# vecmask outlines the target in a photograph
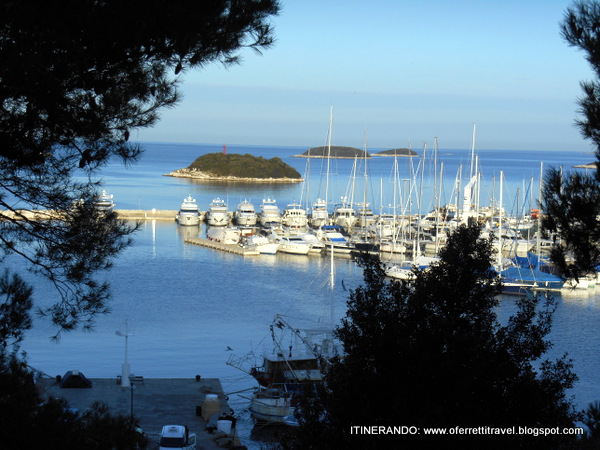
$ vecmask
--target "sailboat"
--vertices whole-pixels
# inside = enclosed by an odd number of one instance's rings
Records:
[[[516,265],[512,267],[502,268],[501,257],[501,251],[499,251],[499,269],[499,273],[501,281],[501,287],[502,293],[511,294],[524,295],[532,291],[556,291],[562,289],[564,283],[563,279],[555,275],[545,272],[540,269],[540,259],[538,258],[536,267],[520,267]],[[500,176],[500,216],[502,213],[502,180],[503,174],[501,171]],[[542,177],[543,169],[541,169],[540,178],[540,201],[542,193]],[[499,224],[500,228],[500,243],[499,248],[502,248],[501,241],[502,237],[501,233],[502,221],[501,219]],[[539,227],[541,218],[538,218],[538,225]]]

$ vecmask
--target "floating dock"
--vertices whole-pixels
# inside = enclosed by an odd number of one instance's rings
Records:
[[[227,252],[243,256],[256,256],[260,254],[258,251],[254,250],[246,249],[238,245],[232,244],[227,244],[206,239],[197,237],[183,239],[185,243],[187,243],[213,249]]]

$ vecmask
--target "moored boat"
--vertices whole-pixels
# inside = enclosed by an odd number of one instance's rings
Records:
[[[307,255],[311,250],[311,244],[307,241],[297,236],[281,236],[276,239],[276,241],[279,245],[279,251],[283,253],[295,254],[302,255]]]
[[[96,196],[94,203],[95,208],[99,211],[112,211],[115,205],[112,194],[108,194],[106,190],[102,190],[100,194]]]
[[[317,234],[317,238],[323,242],[327,251],[333,251],[334,253],[349,254],[354,250],[354,247],[347,237],[342,232],[343,230],[341,226],[337,225],[326,225],[319,228]]]
[[[342,227],[347,230],[349,230],[356,225],[358,220],[355,212],[353,208],[344,204],[336,206],[333,213],[333,223]]]
[[[279,248],[279,244],[270,240],[265,236],[259,235],[249,235],[242,240],[241,245],[245,248],[255,250],[262,254],[275,255]]]
[[[234,213],[234,219],[237,225],[242,226],[252,226],[256,225],[257,221],[257,216],[254,205],[250,202],[248,200],[244,200],[238,204],[235,212]]]
[[[283,212],[281,220],[283,225],[290,227],[298,228],[307,227],[307,214],[306,210],[302,208],[298,203],[292,203],[287,205]]]
[[[239,244],[241,237],[241,232],[239,228],[235,227],[210,227],[207,231],[207,238],[210,240],[226,244]]]
[[[263,200],[260,209],[259,217],[258,218],[261,225],[266,228],[272,228],[281,225],[282,221],[281,214],[275,199],[268,198]]]
[[[318,228],[324,225],[326,225],[329,219],[329,216],[327,208],[327,204],[324,200],[319,198],[313,202],[310,214],[309,220],[309,225],[314,228]]]
[[[265,422],[286,423],[286,417],[293,415],[299,396],[306,387],[322,381],[322,364],[326,364],[335,356],[340,354],[339,348],[335,343],[333,336],[333,327],[321,326],[304,329],[293,327],[280,315],[276,315],[270,329],[274,347],[271,352],[264,352],[262,364],[250,368],[249,373],[258,383],[258,388],[254,392],[250,401],[250,411],[255,420]],[[232,357],[227,363],[246,372],[239,364],[246,360]],[[284,347],[284,342],[291,344]]]
[[[184,199],[176,216],[176,220],[179,225],[186,226],[195,226],[199,225],[200,221],[200,215],[198,206],[196,200],[189,195]]]
[[[206,218],[208,225],[213,226],[227,226],[229,221],[229,216],[227,211],[227,207],[225,201],[219,198],[216,198],[210,203]]]

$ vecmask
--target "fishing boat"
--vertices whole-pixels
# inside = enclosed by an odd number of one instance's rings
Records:
[[[256,225],[257,221],[257,216],[254,205],[250,202],[248,200],[244,200],[238,204],[235,212],[234,213],[234,219],[236,224],[240,226],[252,226]]]
[[[237,358],[232,355],[227,364],[248,373],[258,382],[258,386],[253,393],[250,399],[250,411],[255,420],[262,422],[285,423],[285,418],[293,415],[300,394],[306,386],[322,382],[322,364],[328,364],[333,357],[340,355],[340,348],[336,343],[333,337],[333,327],[323,326],[301,329],[293,326],[281,315],[276,315],[270,327],[273,349],[262,354],[262,363],[251,367],[247,371],[244,366],[248,358]]]
[[[176,220],[180,226],[195,226],[199,225],[200,221],[200,215],[198,206],[196,200],[189,195],[183,201],[178,212],[176,216]]]
[[[229,216],[227,211],[227,207],[225,201],[219,198],[216,198],[210,203],[206,218],[208,225],[215,227],[223,226],[227,226],[229,221]]]

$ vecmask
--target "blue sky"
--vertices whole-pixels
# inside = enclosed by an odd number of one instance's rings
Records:
[[[550,0],[458,1],[436,0],[404,1],[396,0],[348,1],[328,0],[282,0],[281,14],[272,19],[277,39],[275,46],[259,55],[250,50],[242,51],[242,64],[226,68],[217,63],[184,75],[182,87],[183,100],[173,109],[163,111],[161,120],[154,128],[141,131],[132,137],[142,141],[295,146],[313,147],[326,144],[330,110],[333,106],[332,144],[363,148],[366,130],[368,148],[431,147],[436,136],[440,148],[454,149],[471,148],[473,124],[477,126],[476,149],[549,150],[591,151],[592,145],[582,138],[574,124],[577,112],[576,99],[581,96],[580,80],[593,79],[593,74],[581,51],[568,46],[559,33],[559,25],[571,1]]]

